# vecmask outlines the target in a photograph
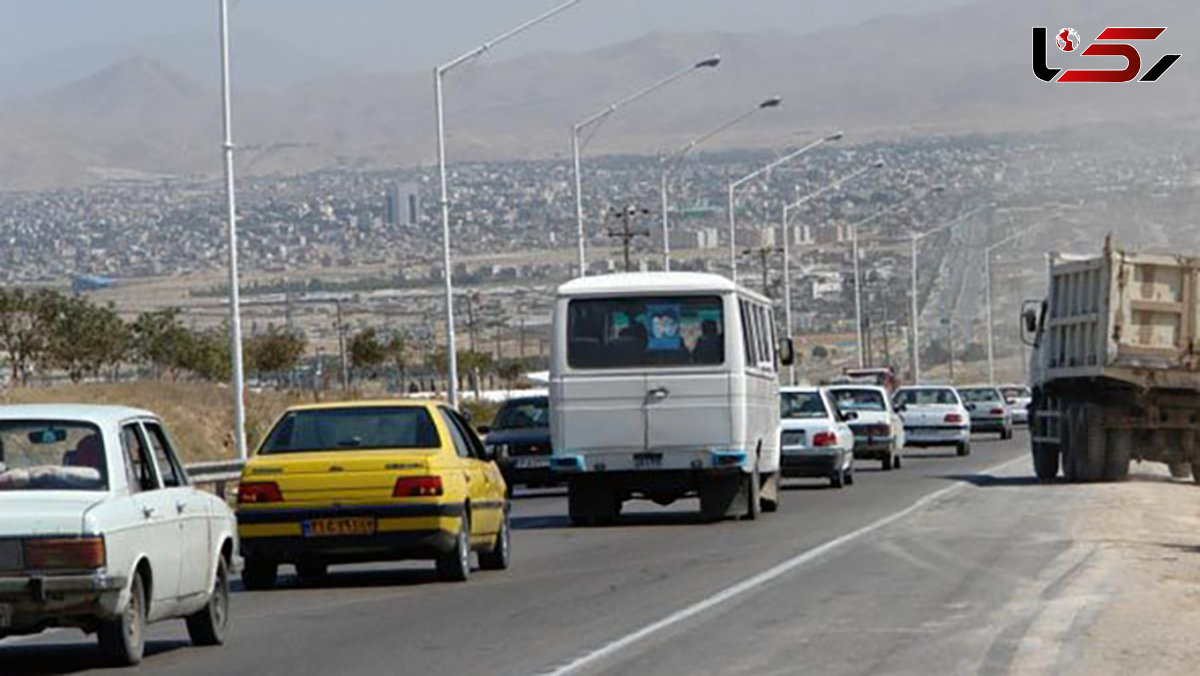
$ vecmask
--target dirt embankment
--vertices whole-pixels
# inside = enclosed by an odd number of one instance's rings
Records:
[[[1200,672],[1200,487],[1189,480],[1172,480],[1162,465],[1138,464],[1136,478],[1126,483],[1088,486],[1088,497],[1074,510],[1070,525],[1076,541],[1096,545],[1087,567],[1102,572],[1108,600],[1086,628],[1074,674],[1195,674]]]

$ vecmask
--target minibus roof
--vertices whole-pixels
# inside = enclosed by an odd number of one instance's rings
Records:
[[[621,295],[629,294],[642,295],[662,293],[690,293],[705,292],[718,293],[737,292],[764,303],[770,303],[768,299],[755,292],[735,284],[728,278],[715,274],[687,272],[647,272],[643,273],[620,273],[577,278],[558,287],[557,295],[566,297]]]

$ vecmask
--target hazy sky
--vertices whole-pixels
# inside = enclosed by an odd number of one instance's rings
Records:
[[[232,0],[235,29],[340,66],[381,70],[423,69],[450,58],[500,32],[555,5],[561,0]],[[885,14],[912,13],[967,3],[972,0],[584,0],[577,6],[505,47],[496,58],[543,50],[584,50],[656,31],[753,31],[779,29],[801,34],[835,24],[855,23]],[[24,63],[46,55],[128,43],[166,35],[211,36],[215,30],[216,0],[0,0],[4,20],[0,25],[0,64]]]

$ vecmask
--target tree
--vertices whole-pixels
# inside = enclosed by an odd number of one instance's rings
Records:
[[[524,374],[526,370],[526,366],[522,359],[511,359],[498,364],[496,370],[497,374],[504,383],[507,390],[511,390],[515,388],[515,384]]]
[[[377,368],[384,363],[388,357],[385,344],[381,340],[377,330],[369,327],[355,334],[351,339],[347,349],[352,369],[368,372],[368,377],[375,378]]]
[[[65,371],[72,382],[79,383],[85,376],[98,375],[106,366],[115,366],[128,358],[132,337],[131,329],[117,314],[112,304],[99,307],[78,297],[57,299],[53,320],[49,328],[48,343],[42,360],[45,366]]]
[[[173,380],[178,378],[179,371],[186,368],[188,350],[194,349],[192,332],[187,329],[179,319],[179,308],[167,308],[162,310],[144,313],[138,316],[132,327],[132,340],[134,356],[141,362],[150,365],[156,377],[160,377],[165,373]]]
[[[65,299],[60,293],[50,290],[41,290],[29,293],[22,289],[0,290],[0,348],[7,353],[13,382],[27,384],[29,375],[34,365],[45,360],[51,342],[52,330],[61,306]]]
[[[289,372],[296,368],[307,347],[307,341],[302,334],[272,327],[267,332],[253,336],[245,343],[245,356],[253,371],[260,375]]]
[[[384,346],[385,361],[396,373],[402,389],[407,378],[407,371],[409,363],[408,356],[408,342],[403,334],[396,332],[390,338]]]

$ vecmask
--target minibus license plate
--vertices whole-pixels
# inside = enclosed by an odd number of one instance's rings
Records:
[[[311,520],[303,522],[303,532],[306,537],[319,537],[357,535],[374,535],[376,531],[376,519],[372,517],[356,517],[352,518],[335,518]]]
[[[639,453],[633,455],[634,464],[636,469],[653,469],[661,467],[663,457],[661,453]]]

